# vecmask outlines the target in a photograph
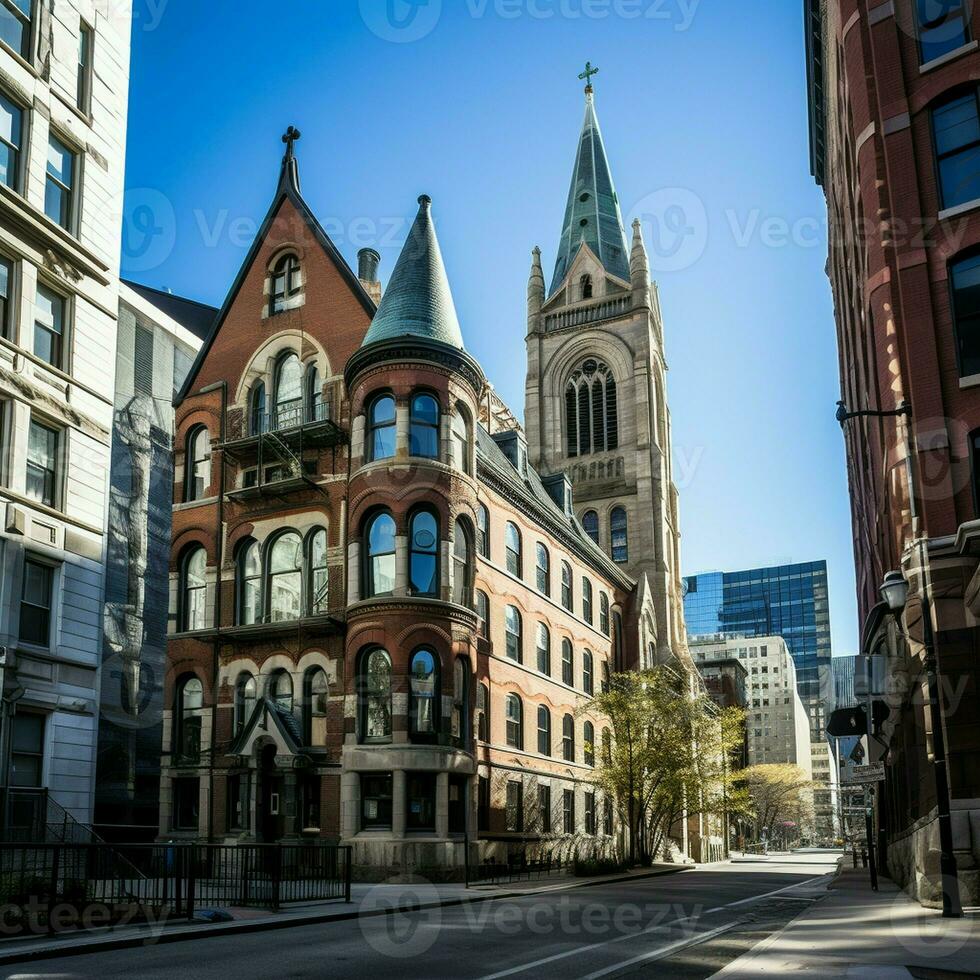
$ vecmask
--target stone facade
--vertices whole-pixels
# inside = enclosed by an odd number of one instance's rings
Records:
[[[129,13],[103,0],[67,0],[53,4],[30,0],[6,5],[0,37],[0,114],[3,118],[5,164],[0,182],[0,611],[0,718],[0,779],[3,832],[38,836],[51,816],[88,823],[92,820],[102,635],[113,392],[131,23]]]
[[[933,23],[918,22],[928,5],[900,3],[865,4],[852,0],[806,0],[813,173],[827,195],[830,245],[828,267],[837,315],[842,395],[848,409],[893,412],[844,420],[858,594],[862,622],[861,655],[875,663],[873,695],[890,709],[869,746],[870,761],[885,761],[887,781],[877,791],[878,842],[890,874],[917,897],[932,904],[938,895],[937,778],[926,733],[941,724],[947,748],[946,776],[952,799],[952,834],[963,905],[978,902],[980,791],[980,704],[976,692],[980,585],[978,535],[980,397],[977,358],[980,342],[972,316],[972,269],[980,241],[980,189],[962,126],[976,125],[976,80],[980,69],[974,4],[945,4]],[[887,572],[900,571],[908,586],[908,599],[898,623],[881,601],[880,586]],[[925,694],[932,647],[945,692],[938,717]]]

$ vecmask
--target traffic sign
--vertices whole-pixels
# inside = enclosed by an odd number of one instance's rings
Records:
[[[845,782],[852,784],[867,784],[881,782],[885,782],[885,770],[884,763],[873,763],[865,765],[851,767],[846,770],[845,775]]]

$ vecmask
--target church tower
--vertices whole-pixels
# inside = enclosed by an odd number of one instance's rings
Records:
[[[670,414],[667,404],[662,322],[656,287],[650,280],[649,263],[639,220],[633,223],[631,246],[628,242],[597,118],[590,65],[586,68],[585,112],[551,285],[546,289],[540,248],[534,248],[528,290],[527,373],[525,415],[530,458],[542,474],[566,473],[572,482],[575,513],[589,534],[606,553],[641,584],[645,575],[656,608],[657,658],[686,650],[680,574],[677,492],[672,479]],[[647,650],[643,659],[649,663],[653,651]]]

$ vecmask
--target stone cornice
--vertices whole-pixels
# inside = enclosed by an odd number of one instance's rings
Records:
[[[357,377],[369,368],[391,362],[406,362],[419,361],[440,367],[460,376],[468,382],[478,401],[486,383],[481,367],[473,357],[464,351],[439,342],[408,335],[403,337],[373,343],[358,350],[348,361],[345,371],[346,386],[351,390]]]

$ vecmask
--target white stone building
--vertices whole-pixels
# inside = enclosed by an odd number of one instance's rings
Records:
[[[797,690],[795,664],[783,638],[778,636],[762,637],[735,637],[707,636],[689,640],[691,654],[697,664],[734,658],[742,662],[748,673],[748,704],[746,720],[749,765],[789,763],[799,766],[810,780],[812,776],[809,719]]]
[[[106,547],[107,489],[111,437],[131,26],[128,8],[102,0],[0,0],[0,647],[2,666],[2,725],[0,729],[0,817],[6,834],[36,835],[50,810],[88,824],[92,816]]]

